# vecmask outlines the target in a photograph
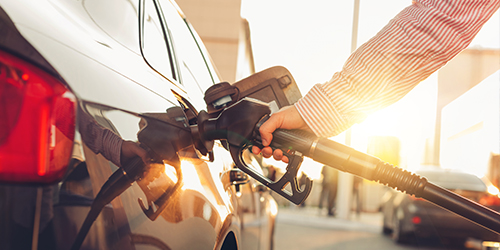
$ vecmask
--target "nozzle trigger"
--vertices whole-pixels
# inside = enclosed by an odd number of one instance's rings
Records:
[[[247,165],[244,161],[242,156],[243,150],[247,147],[238,147],[230,145],[230,151],[234,162],[237,167],[258,181],[293,203],[297,205],[301,204],[309,195],[312,188],[312,180],[307,177],[306,179],[304,188],[300,190],[297,174],[304,157],[298,152],[289,155],[289,162],[286,169],[286,172],[278,181],[274,182],[264,176]],[[288,184],[290,185],[291,192],[285,189]]]

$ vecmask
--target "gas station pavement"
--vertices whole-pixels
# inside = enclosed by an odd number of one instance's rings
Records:
[[[353,211],[350,213],[349,218],[340,218],[333,216],[327,216],[326,209],[321,210],[316,207],[306,207],[291,206],[287,207],[279,207],[277,218],[277,222],[286,224],[301,225],[308,227],[337,230],[352,231],[376,233],[380,233],[382,229],[382,214],[379,212],[362,212],[358,215]]]
[[[382,234],[382,223],[383,215],[379,212],[363,212],[357,215],[353,210],[347,219],[331,216],[327,216],[326,209],[321,210],[316,207],[300,207],[294,206],[280,206],[276,220],[275,243],[275,250],[318,250],[343,249],[341,250],[360,249],[409,250],[460,250],[465,249],[469,250],[474,249],[478,250],[489,249],[500,249],[496,244],[495,247],[485,247],[484,243],[470,238],[466,243],[464,247],[460,247],[437,244],[426,244],[420,243],[415,245],[407,244],[396,244],[388,237]]]

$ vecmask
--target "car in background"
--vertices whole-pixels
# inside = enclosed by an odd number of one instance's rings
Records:
[[[415,240],[428,239],[433,239],[448,240],[448,242],[459,245],[463,244],[468,238],[487,241],[500,241],[499,235],[443,208],[423,199],[390,189],[383,197],[381,205],[381,210],[383,214],[383,234],[391,235],[394,242],[401,243],[415,242]],[[496,211],[500,211],[500,200],[497,189],[489,183],[474,175],[462,172],[448,170],[437,168],[427,168],[414,172],[417,174],[424,177],[430,182],[477,202]]]
[[[85,220],[101,190],[109,188],[103,185],[133,159],[138,149],[138,135],[149,122],[145,117],[161,121],[167,110],[179,111],[181,106],[193,111],[207,109],[203,98],[205,90],[220,80],[200,39],[175,3],[168,0],[94,0],[78,1],[56,0],[0,0],[0,249],[70,249],[83,225],[90,226],[79,249],[213,249],[218,250],[241,249],[272,249],[276,203],[267,190],[236,168],[228,151],[219,142],[215,142],[213,159],[201,157],[190,149],[179,151],[180,165],[173,165],[168,162],[157,162],[129,187],[98,209],[98,216],[90,224]],[[178,112],[175,119],[185,126],[187,117]],[[252,166],[257,169],[261,167],[254,160]]]

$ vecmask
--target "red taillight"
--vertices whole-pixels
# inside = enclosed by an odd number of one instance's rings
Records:
[[[71,156],[74,137],[76,104],[76,98],[62,83],[42,70],[22,60],[0,51],[0,182],[19,183],[52,183],[61,179],[69,162]]]
[[[415,217],[412,217],[412,223],[415,224],[420,224],[421,222],[421,218],[417,216],[413,216]]]

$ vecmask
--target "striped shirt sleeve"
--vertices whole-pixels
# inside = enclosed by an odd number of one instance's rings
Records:
[[[83,111],[80,106],[78,106],[79,110],[78,123],[78,128],[81,134],[83,143],[96,154],[100,153],[107,159],[115,164],[116,166],[121,167],[121,150],[122,144],[124,140],[119,136],[110,130],[101,126],[88,114]]]
[[[308,125],[318,136],[329,137],[340,133],[354,124],[362,121],[370,114],[399,100],[420,82],[443,66],[455,56],[469,45],[482,26],[498,9],[500,5],[500,0],[453,0],[449,1],[437,0],[418,0],[406,8],[387,24],[379,33],[357,49],[348,59],[344,65],[342,71],[335,73],[327,83],[315,85],[295,106]]]

